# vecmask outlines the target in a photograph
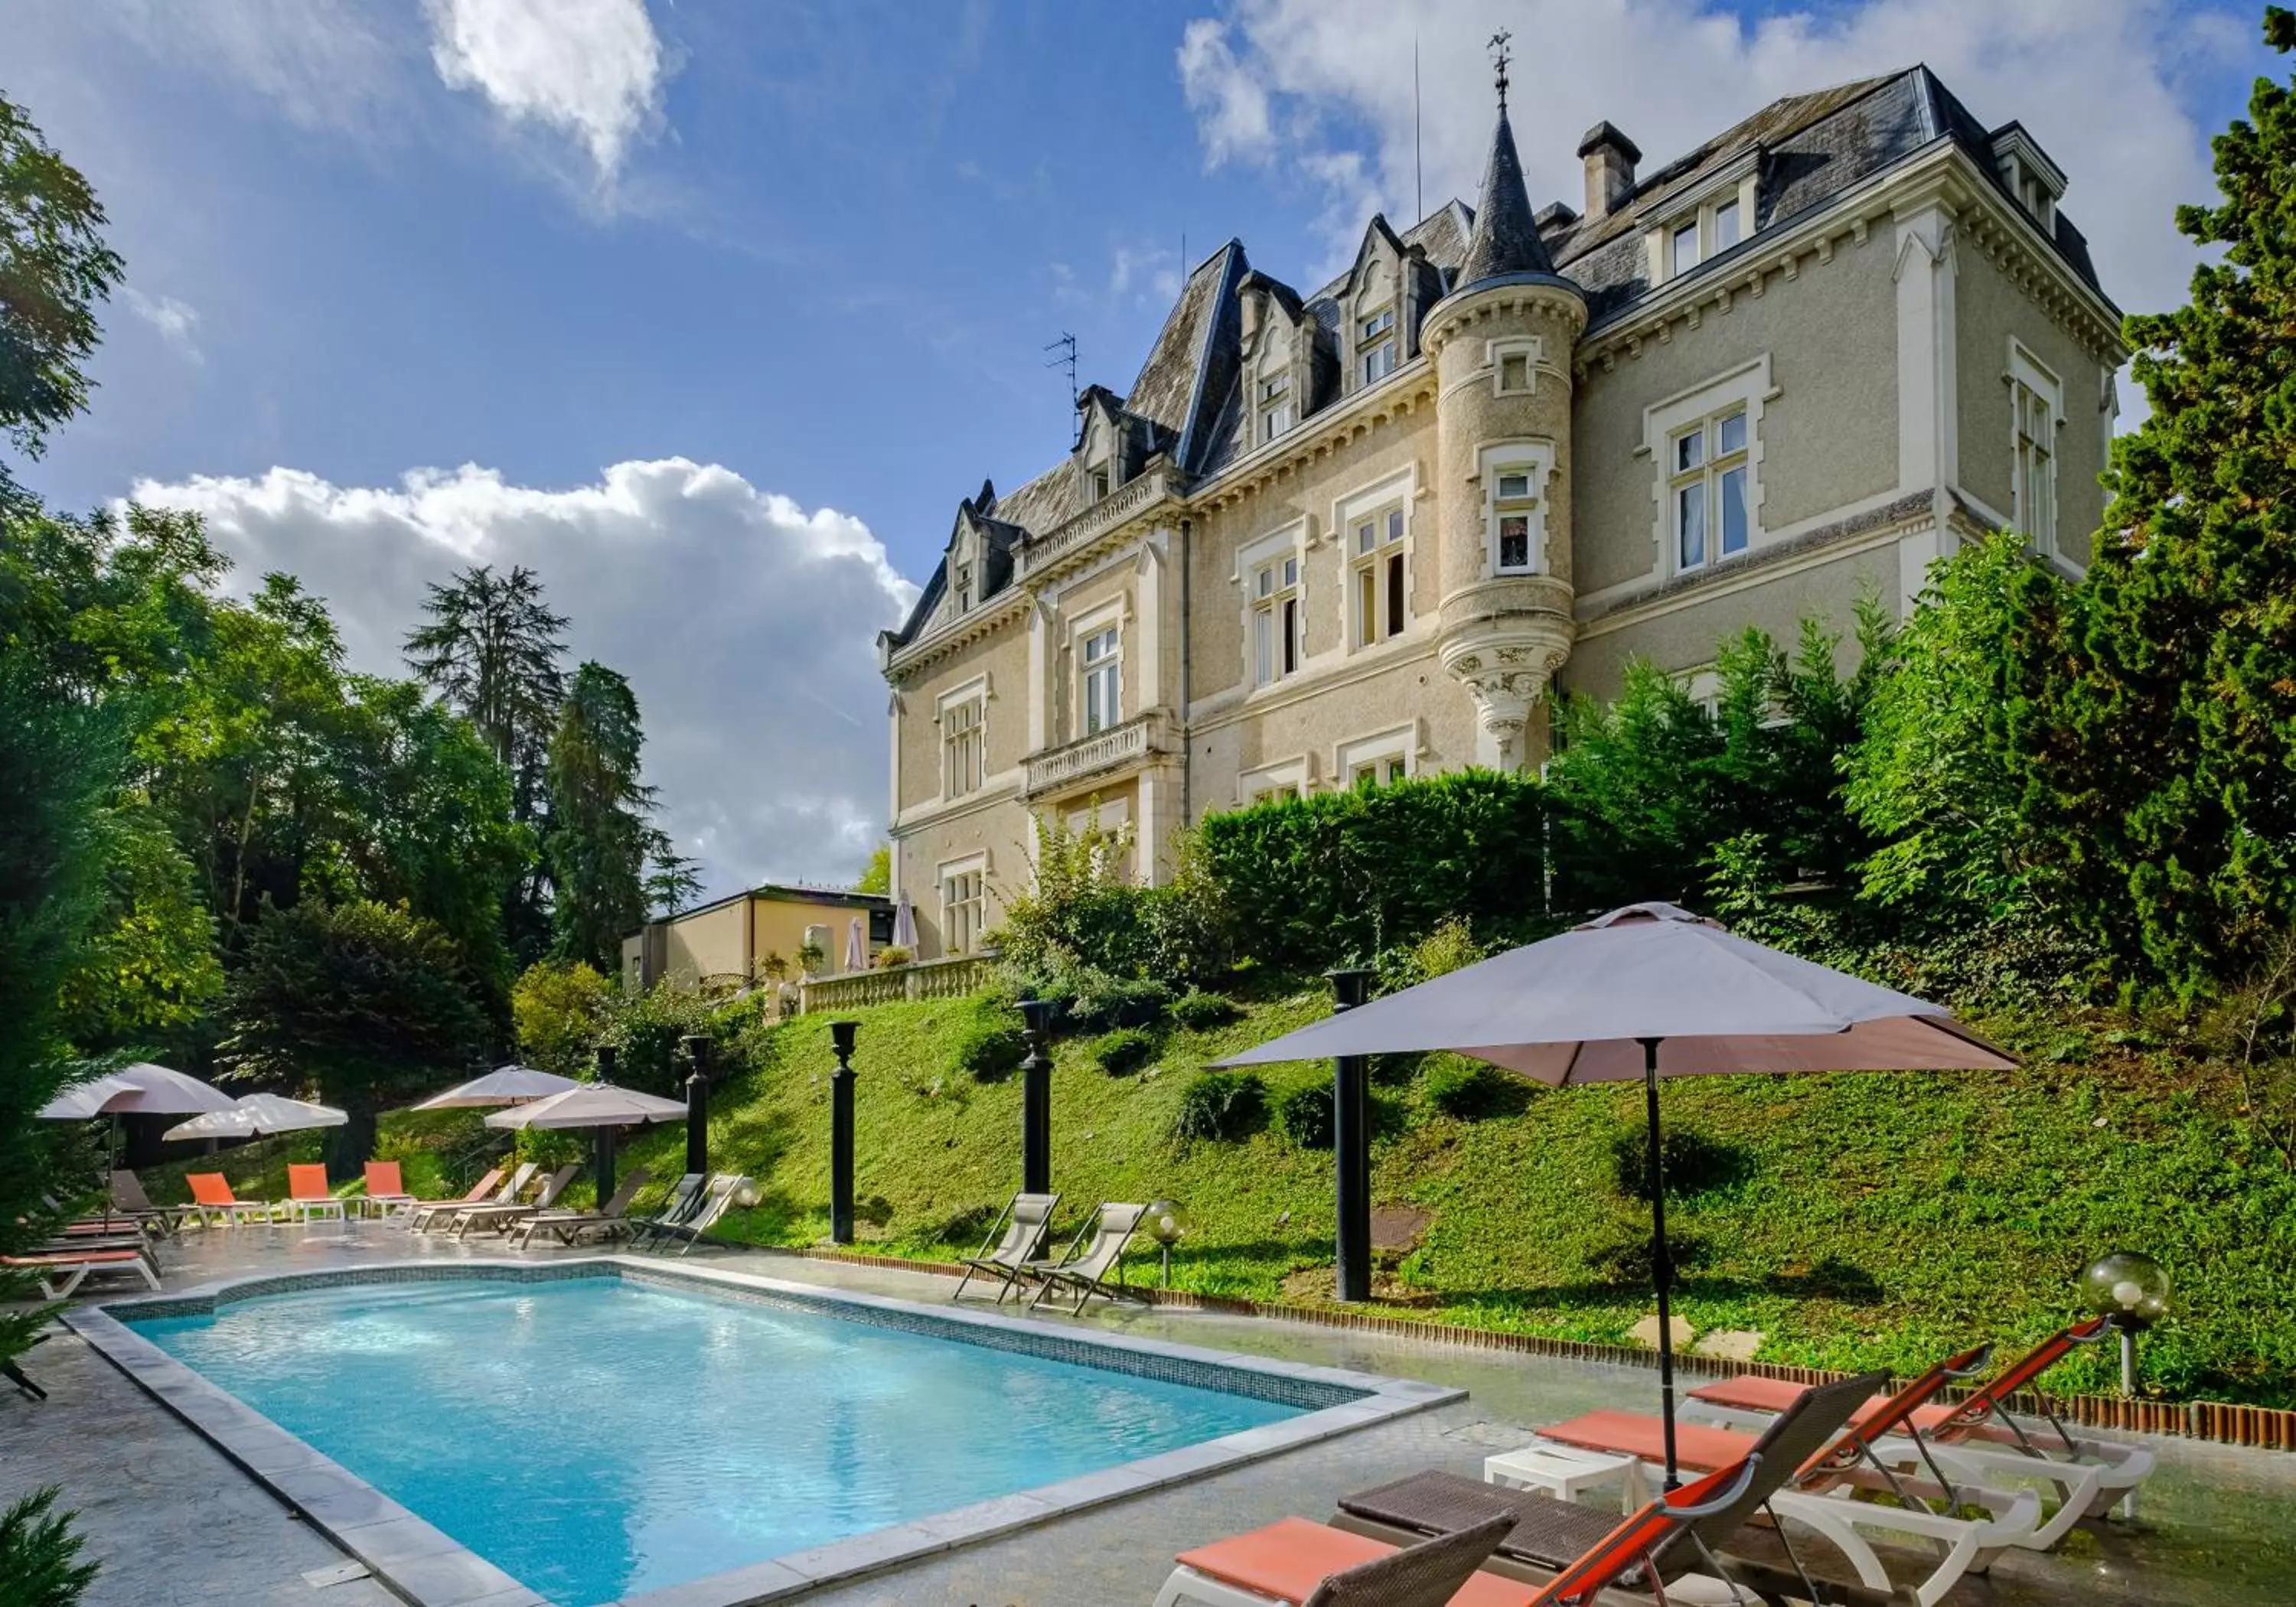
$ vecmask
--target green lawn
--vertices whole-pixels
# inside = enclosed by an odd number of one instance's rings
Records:
[[[2155,1252],[2178,1278],[2177,1314],[2145,1342],[2147,1378],[2171,1395],[2296,1403],[2296,1183],[2233,1120],[2228,1090],[2184,1086],[2191,1073],[2170,1055],[2061,1028],[2044,1044],[2014,1044],[2038,1062],[2014,1074],[1690,1079],[1666,1087],[1669,1124],[1707,1140],[1709,1186],[1670,1207],[1670,1223],[1693,1254],[1677,1308],[1698,1330],[1758,1329],[1766,1361],[1911,1369],[1978,1336],[2021,1343],[2058,1324],[2073,1308],[2073,1278],[2087,1258],[2121,1246]],[[1377,1089],[1376,1197],[1429,1213],[1421,1243],[1381,1279],[1399,1310],[1440,1321],[1613,1343],[1652,1308],[1639,1253],[1648,1211],[1619,1187],[1614,1147],[1641,1127],[1639,1087],[1523,1091],[1480,1120],[1445,1117],[1411,1080]],[[1080,1041],[1059,1044],[1054,1080],[1054,1173],[1067,1231],[1100,1199],[1177,1198],[1195,1220],[1174,1267],[1177,1286],[1209,1293],[1312,1300],[1328,1292],[1333,1197],[1329,1152],[1300,1150],[1272,1127],[1238,1144],[1177,1144],[1168,1135],[1183,1088],[1204,1062],[1321,1015],[1321,988],[1251,1004],[1235,1023],[1209,1033],[1169,1032],[1149,1070],[1118,1080],[1091,1067]],[[887,1005],[857,1013],[858,1190],[863,1248],[932,1258],[970,1249],[1018,1180],[1019,1078],[982,1086],[948,1069],[948,1041],[970,1003]],[[714,1095],[712,1165],[754,1175],[764,1201],[727,1221],[727,1235],[762,1244],[809,1245],[827,1234],[828,1018],[807,1017],[772,1034],[763,1064]],[[385,1146],[421,1158],[469,1141],[474,1117],[387,1119]],[[233,1180],[282,1189],[285,1147],[316,1152],[308,1136],[225,1156]],[[682,1169],[684,1133],[675,1125],[636,1136],[622,1154],[666,1178]],[[2062,1390],[2106,1387],[2112,1357],[2081,1357],[2052,1379]],[[1275,1068],[1270,1095],[1329,1077],[1327,1067]]]

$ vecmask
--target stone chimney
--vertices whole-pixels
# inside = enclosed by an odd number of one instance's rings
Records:
[[[1631,198],[1636,185],[1635,171],[1642,153],[1628,136],[1605,119],[1588,130],[1577,151],[1585,164],[1586,194],[1586,217],[1590,220],[1603,218]]]

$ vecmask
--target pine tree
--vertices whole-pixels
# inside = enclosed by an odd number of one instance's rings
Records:
[[[584,961],[603,972],[619,972],[619,939],[640,926],[649,912],[645,867],[656,836],[647,822],[654,794],[641,781],[642,728],[636,699],[625,677],[598,663],[585,661],[574,675],[548,750],[548,783],[553,806],[545,846],[555,888],[553,912],[554,950],[561,959]]]
[[[2050,847],[2071,906],[2122,959],[2188,993],[2242,965],[2269,932],[2296,918],[2296,95],[2289,86],[2259,78],[2249,113],[2213,142],[2219,203],[2179,208],[2179,231],[2223,255],[2195,270],[2188,306],[2125,324],[2152,411],[2142,428],[2117,443],[2107,486],[2112,496],[2087,586],[2074,592],[2060,621],[2038,596],[2022,643],[2023,683],[2014,747],[2030,767],[2026,822]],[[2284,53],[2296,48],[2296,14],[2275,5],[2265,12],[2266,42]]]
[[[432,621],[409,633],[404,648],[409,669],[472,721],[513,778],[516,819],[530,823],[540,811],[547,750],[567,687],[562,664],[566,647],[559,637],[570,620],[548,608],[535,572],[521,565],[498,578],[490,566],[476,565],[459,573],[447,585],[431,584],[423,608]]]

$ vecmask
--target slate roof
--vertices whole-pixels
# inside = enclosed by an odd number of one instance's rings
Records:
[[[1740,246],[1710,258],[1693,273],[1719,272],[1766,231],[1810,213],[1944,139],[1960,145],[2006,194],[1992,155],[1995,138],[1924,65],[1779,100],[1702,145],[1641,176],[1630,199],[1602,218],[1584,219],[1560,204],[1531,212],[1511,129],[1503,114],[1496,128],[1480,212],[1455,198],[1398,236],[1404,247],[1422,247],[1432,281],[1448,291],[1488,276],[1553,272],[1578,284],[1588,298],[1591,327],[1619,318],[1650,289],[1644,231],[1719,171],[1753,152],[1758,156],[1759,213]],[[1324,338],[1336,346],[1351,269],[1304,298],[1250,268],[1242,242],[1232,238],[1192,271],[1120,407],[1139,453],[1167,452],[1186,477],[1215,475],[1249,447],[1241,375],[1240,291],[1247,276],[1259,279],[1315,321]],[[983,601],[1009,584],[1015,546],[1062,523],[1075,505],[1072,460],[1065,458],[1006,497],[988,488],[965,505],[990,533]],[[2053,243],[2074,274],[2102,296],[2085,237],[2058,209]],[[910,642],[939,604],[946,566],[938,566],[894,644]],[[1388,225],[1375,218],[1365,235]]]

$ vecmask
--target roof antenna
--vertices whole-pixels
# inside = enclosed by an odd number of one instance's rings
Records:
[[[1512,36],[1509,30],[1503,29],[1493,35],[1488,45],[1494,56],[1499,114],[1503,117],[1506,110],[1506,94],[1509,84],[1507,69],[1511,59],[1509,45]]]
[[[1070,388],[1072,414],[1078,403],[1078,379],[1077,339],[1072,332],[1063,332],[1055,340],[1046,343],[1042,349],[1048,352],[1057,350],[1062,352],[1045,365],[1048,368],[1066,370]]]
[[[1421,106],[1419,58],[1420,53],[1418,37],[1414,33],[1414,217],[1423,220],[1426,215],[1423,201],[1423,173],[1421,151]]]

